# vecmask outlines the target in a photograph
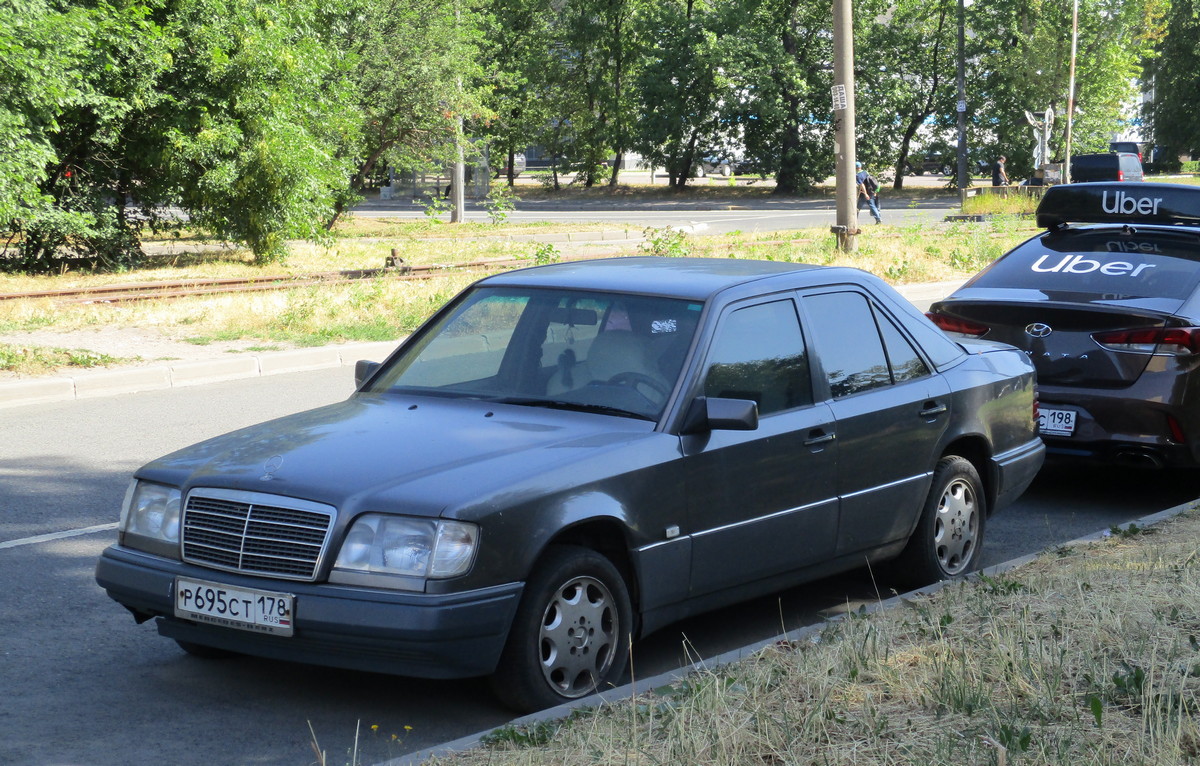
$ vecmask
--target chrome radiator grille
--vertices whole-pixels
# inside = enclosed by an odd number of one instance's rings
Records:
[[[335,513],[332,507],[295,499],[259,493],[197,488],[189,493],[183,516],[182,533],[182,555],[186,562],[224,570],[296,580],[314,581],[325,552]]]

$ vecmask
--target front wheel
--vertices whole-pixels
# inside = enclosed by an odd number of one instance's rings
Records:
[[[921,516],[908,544],[897,561],[896,571],[906,584],[915,587],[968,574],[978,568],[982,547],[986,509],[982,483],[973,464],[959,456],[948,456],[941,459],[936,466],[930,491],[922,510]]]
[[[493,691],[506,705],[521,712],[532,712],[585,696],[613,685],[626,667],[632,623],[632,607],[624,579],[609,560],[595,551],[575,545],[550,548],[528,581],[496,673],[491,678]]]

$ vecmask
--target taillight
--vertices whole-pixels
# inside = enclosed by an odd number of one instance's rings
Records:
[[[935,312],[927,312],[926,316],[936,325],[945,332],[971,337],[980,337],[989,331],[989,327],[963,319]]]
[[[1181,444],[1188,442],[1186,436],[1178,420],[1173,415],[1168,415],[1167,418],[1172,440]]]
[[[1180,328],[1146,328],[1100,332],[1092,335],[1093,340],[1103,347],[1113,351],[1168,355],[1188,355],[1200,352],[1200,328],[1190,327]]]
[[[1118,176],[1116,180],[1119,182],[1124,181],[1124,174],[1122,170],[1118,170],[1117,175]]]

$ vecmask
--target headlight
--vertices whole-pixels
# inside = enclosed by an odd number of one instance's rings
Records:
[[[127,492],[122,510],[120,528],[120,540],[123,545],[153,553],[177,558],[180,532],[181,504],[181,492],[177,488],[135,480]]]
[[[472,564],[479,530],[474,524],[452,521],[419,519],[378,514],[357,518],[344,539],[334,569],[349,572],[381,574],[420,578],[448,578],[463,574]]]

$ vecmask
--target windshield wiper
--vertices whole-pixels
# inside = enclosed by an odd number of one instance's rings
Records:
[[[587,412],[639,419],[653,422],[655,419],[643,413],[606,405],[536,397],[494,397],[486,400],[499,403]]]

